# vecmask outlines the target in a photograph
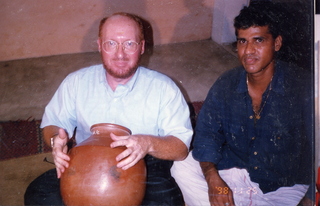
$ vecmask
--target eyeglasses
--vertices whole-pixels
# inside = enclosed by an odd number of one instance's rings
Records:
[[[138,49],[138,45],[140,45],[141,44],[130,40],[129,40],[122,43],[118,43],[118,42],[111,40],[109,40],[102,43],[102,49],[107,53],[113,53],[117,51],[118,50],[118,46],[121,45],[124,52],[128,54],[132,54],[136,52]]]

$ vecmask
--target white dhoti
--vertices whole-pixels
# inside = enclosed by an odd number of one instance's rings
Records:
[[[291,187],[281,187],[275,191],[263,194],[259,187],[259,184],[252,182],[246,169],[231,168],[226,170],[219,170],[219,173],[222,179],[226,182],[233,193],[233,196],[236,206],[284,206],[282,205],[291,206],[296,206],[304,196],[308,189],[308,185],[297,184]],[[208,194],[208,186],[198,161],[194,160],[191,151],[185,160],[175,162],[171,169],[172,176],[174,177],[182,192],[186,205],[191,206],[205,206],[210,205]],[[221,193],[223,193],[224,188],[221,188]]]

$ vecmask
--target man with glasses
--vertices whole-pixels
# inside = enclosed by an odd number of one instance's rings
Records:
[[[170,173],[173,160],[183,160],[187,154],[192,135],[192,128],[190,123],[188,106],[181,92],[172,80],[166,76],[138,65],[141,56],[144,52],[145,43],[142,24],[140,19],[133,15],[125,13],[116,13],[110,17],[102,19],[99,28],[99,37],[97,41],[103,64],[81,69],[68,75],[62,83],[47,106],[44,114],[41,126],[43,130],[45,140],[49,145],[52,141],[52,152],[56,169],[48,171],[31,183],[25,194],[25,205],[59,205],[63,204],[60,194],[58,179],[68,166],[69,157],[66,153],[67,140],[76,128],[76,142],[80,143],[91,135],[90,126],[99,123],[112,123],[121,125],[130,129],[133,135],[127,136],[112,136],[114,141],[110,147],[127,146],[126,150],[117,156],[118,167],[125,170],[135,165],[140,159],[144,158],[147,166],[147,183],[146,194],[142,205],[184,205],[181,193]]]

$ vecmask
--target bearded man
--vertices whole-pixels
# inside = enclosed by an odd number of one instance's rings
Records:
[[[80,143],[91,135],[90,126],[99,123],[111,123],[125,126],[133,132],[131,136],[111,136],[114,141],[110,147],[124,146],[128,148],[116,157],[118,167],[125,170],[133,166],[141,159],[145,158],[147,169],[147,181],[146,194],[142,205],[183,205],[183,199],[180,191],[170,173],[170,169],[174,160],[183,160],[187,155],[193,132],[190,121],[189,108],[181,92],[173,81],[166,76],[155,71],[139,66],[139,60],[145,49],[145,43],[142,23],[139,17],[126,13],[117,13],[109,17],[102,19],[99,28],[99,37],[97,41],[103,64],[96,65],[81,69],[68,75],[62,83],[47,106],[43,117],[41,126],[43,130],[44,138],[47,144],[52,143],[52,152],[56,169],[47,172],[32,182],[25,193],[25,205],[62,205],[63,201],[60,196],[59,181],[61,175],[69,165],[70,158],[67,154],[67,141],[76,127],[75,143]]]

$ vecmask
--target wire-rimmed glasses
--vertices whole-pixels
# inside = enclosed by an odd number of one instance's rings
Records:
[[[102,43],[102,48],[104,52],[109,53],[113,53],[117,51],[120,44],[121,46],[122,44],[122,48],[124,52],[128,54],[132,54],[136,52],[138,49],[140,43],[134,42],[136,41],[129,40],[122,43],[118,43],[118,42],[111,40],[109,40]]]

